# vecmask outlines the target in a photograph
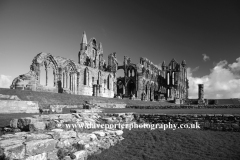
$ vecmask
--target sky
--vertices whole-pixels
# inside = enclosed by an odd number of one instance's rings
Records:
[[[54,56],[61,56],[77,61],[77,56],[79,51],[82,34],[85,30],[88,40],[95,36],[97,43],[101,42],[103,46],[103,52],[105,60],[110,53],[116,52],[118,61],[122,63],[124,55],[130,57],[133,63],[139,63],[141,57],[146,57],[156,65],[160,65],[164,60],[168,63],[174,58],[178,63],[186,59],[189,82],[189,98],[197,98],[198,86],[199,83],[204,83],[205,98],[240,98],[240,2],[232,0],[219,1],[207,0],[195,1],[189,0],[161,1],[151,0],[139,1],[120,0],[116,1],[108,0],[84,0],[80,1],[76,0],[40,0],[42,1],[28,0],[15,1],[11,0],[0,0],[0,87],[8,89],[12,81],[17,76],[28,72],[33,58],[40,52],[50,53]]]

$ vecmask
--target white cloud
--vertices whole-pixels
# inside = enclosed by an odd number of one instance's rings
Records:
[[[203,59],[205,62],[211,58],[205,54],[202,54],[203,58]]]
[[[236,72],[240,70],[240,57],[235,60],[238,61],[231,64],[230,64],[225,60],[221,61],[215,65],[217,66],[210,70],[210,74],[202,77],[194,77],[193,75],[194,69],[188,68],[187,68],[189,83],[189,98],[198,98],[198,84],[202,83],[203,85],[204,83],[204,93],[205,91],[204,97],[207,98],[240,98],[240,81],[239,76],[240,78],[240,72]]]
[[[0,88],[10,88],[11,82],[12,84],[12,80],[11,76],[1,75],[0,76]]]

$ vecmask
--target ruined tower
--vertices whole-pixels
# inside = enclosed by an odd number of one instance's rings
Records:
[[[198,93],[198,104],[204,104],[205,103],[204,98],[204,84],[198,84],[198,90],[199,88]]]
[[[79,64],[83,64],[84,54],[86,52],[87,48],[87,37],[85,32],[84,30],[82,37],[82,39],[80,45],[80,50],[78,54],[78,62]]]

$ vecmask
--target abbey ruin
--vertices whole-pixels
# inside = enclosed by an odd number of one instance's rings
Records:
[[[186,62],[183,60],[180,64],[174,59],[167,65],[164,60],[161,67],[154,64],[146,58],[140,58],[140,63],[136,64],[132,63],[130,58],[125,55],[123,64],[119,64],[116,57],[116,53],[111,53],[108,57],[108,62],[107,64],[103,58],[103,48],[101,43],[98,43],[94,37],[87,43],[87,37],[84,31],[80,45],[80,50],[78,54],[78,63],[72,60],[58,56],[54,56],[49,53],[40,53],[35,56],[30,66],[30,70],[27,74],[20,75],[14,79],[10,88],[13,89],[18,89],[36,91],[42,91],[60,93],[106,97],[112,98],[115,96],[122,95],[125,97],[135,96],[135,99],[150,101],[167,100],[184,100],[188,98],[188,83],[186,67]],[[116,72],[122,68],[124,72],[124,77],[118,77]],[[53,75],[53,79],[48,79],[49,75]],[[45,77],[44,82],[41,81],[41,76]],[[53,86],[49,86],[50,82],[52,82]],[[39,69],[44,67],[44,70]]]

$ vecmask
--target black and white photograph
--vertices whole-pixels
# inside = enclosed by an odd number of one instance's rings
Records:
[[[103,0],[0,0],[0,160],[240,160],[240,1],[236,0]]]

